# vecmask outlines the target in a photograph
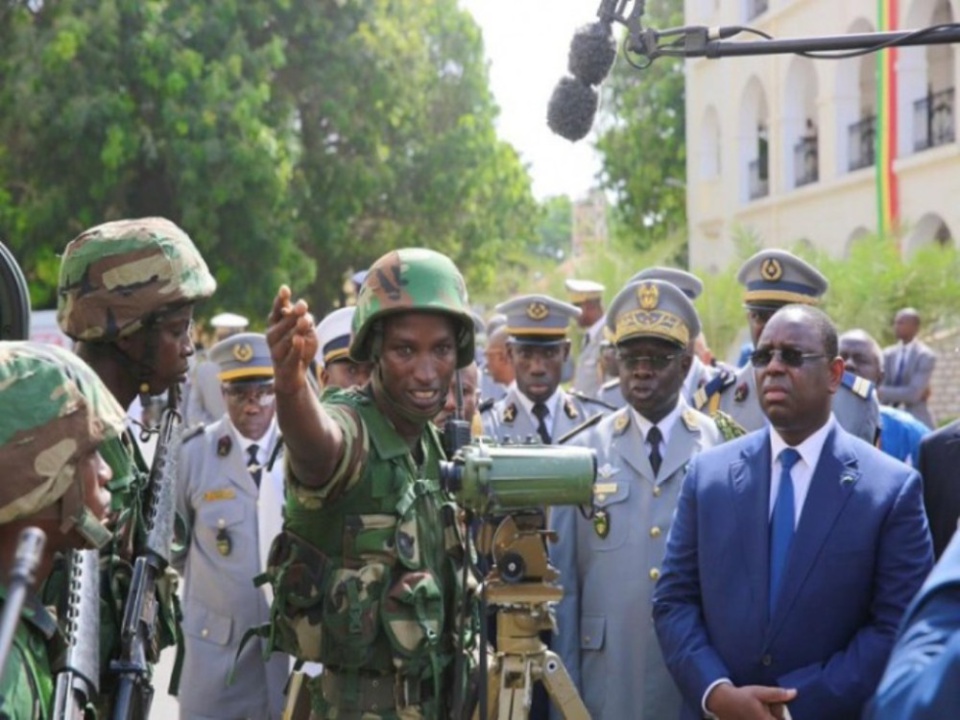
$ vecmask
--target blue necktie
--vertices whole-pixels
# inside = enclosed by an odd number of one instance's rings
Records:
[[[770,565],[769,606],[771,617],[774,610],[795,528],[795,511],[794,490],[791,474],[791,469],[801,457],[795,449],[789,447],[780,452],[779,458],[781,469],[779,488],[770,526]]]

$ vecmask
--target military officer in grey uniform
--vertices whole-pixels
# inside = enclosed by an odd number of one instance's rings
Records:
[[[583,342],[576,360],[573,387],[589,397],[596,397],[603,383],[603,372],[600,363],[600,346],[603,340],[604,312],[602,301],[604,286],[591,280],[567,279],[565,284],[571,303],[582,311],[577,318],[577,324],[584,331]]]
[[[676,286],[658,279],[627,284],[610,305],[607,322],[618,350],[621,386],[629,404],[574,435],[567,443],[596,450],[598,467],[592,518],[585,517],[576,506],[551,508],[551,527],[559,537],[550,547],[551,561],[560,571],[564,594],[558,608],[554,644],[594,720],[656,720],[679,717],[682,698],[662,659],[651,619],[653,590],[659,577],[666,539],[686,467],[692,456],[723,441],[713,419],[690,408],[680,391],[692,362],[692,341],[700,329],[697,313],[688,298]]]
[[[210,350],[209,358],[219,366],[219,378],[227,409],[223,417],[185,437],[178,466],[177,508],[187,527],[181,538],[185,547],[172,563],[184,576],[183,592],[185,659],[179,694],[182,720],[280,719],[290,657],[276,652],[264,661],[262,639],[253,636],[236,655],[246,630],[269,622],[267,589],[255,587],[252,580],[266,569],[265,549],[282,527],[283,463],[275,458],[279,445],[273,385],[273,366],[263,334],[241,333],[219,342]]]
[[[368,381],[372,367],[371,363],[354,361],[349,355],[349,347],[351,336],[351,325],[356,306],[349,306],[335,310],[328,314],[317,324],[316,331],[318,341],[317,366],[317,379],[322,390],[331,387],[344,389],[354,386],[362,386]]]
[[[501,399],[506,395],[508,388],[514,381],[514,370],[507,352],[507,343],[509,336],[505,325],[501,324],[490,330],[484,352],[484,362],[480,375],[480,399],[489,406]]]
[[[759,252],[745,262],[738,272],[738,280],[745,288],[744,300],[752,340],[755,347],[766,323],[779,308],[792,303],[816,305],[828,288],[828,281],[817,269],[789,252],[778,249],[767,249]],[[695,407],[713,415],[718,409],[729,415],[746,431],[759,430],[766,422],[759,403],[753,367],[749,364],[735,373],[723,372],[699,390],[695,397]],[[842,428],[871,444],[875,444],[879,421],[879,407],[873,383],[850,372],[845,372],[839,389],[833,397],[833,412]]]
[[[220,382],[218,378],[219,368],[208,356],[195,364],[189,378],[189,386],[184,399],[184,409],[185,421],[188,426],[211,423],[222,417],[226,410],[221,391]],[[233,313],[225,312],[214,316],[209,323],[214,330],[215,340],[219,342],[231,336],[245,331],[249,324],[247,317]]]
[[[515,370],[515,381],[503,399],[481,410],[484,434],[498,441],[524,442],[529,436],[549,445],[594,414],[608,412],[610,408],[596,400],[577,393],[567,393],[560,385],[563,364],[571,351],[567,331],[570,320],[579,316],[580,310],[572,305],[544,295],[524,295],[497,306],[497,311],[507,314],[508,354]]]

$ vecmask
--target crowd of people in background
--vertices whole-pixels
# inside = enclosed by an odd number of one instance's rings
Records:
[[[475,704],[481,616],[477,593],[483,578],[472,559],[471,526],[441,480],[445,428],[455,419],[491,443],[585,448],[597,457],[592,507],[537,508],[555,539],[547,548],[563,589],[554,631],[541,638],[557,655],[594,720],[633,718],[942,718],[960,715],[960,539],[960,488],[952,474],[960,420],[935,431],[928,403],[936,354],[920,340],[920,312],[906,307],[893,319],[897,345],[884,349],[863,329],[837,328],[818,305],[830,286],[818,269],[782,249],[761,250],[739,272],[751,345],[742,368],[716,361],[709,349],[694,302],[709,303],[699,277],[677,267],[642,268],[604,304],[606,288],[588,279],[570,278],[565,299],[534,293],[504,299],[486,319],[471,307],[464,279],[449,257],[420,247],[391,251],[355,277],[355,303],[316,319],[288,286],[279,288],[263,334],[229,311],[212,317],[213,344],[198,354],[191,332],[194,305],[215,293],[213,275],[185,232],[167,220],[149,218],[106,223],[84,232],[64,249],[58,292],[60,328],[76,342],[75,354],[34,343],[0,341],[0,394],[15,411],[0,417],[0,453],[13,473],[0,500],[0,569],[7,578],[22,529],[39,526],[49,539],[0,684],[3,717],[49,717],[69,635],[62,597],[74,551],[97,552],[101,591],[99,675],[88,704],[108,716],[122,703],[123,618],[138,557],[150,551],[161,573],[154,587],[156,646],[144,657],[143,684],[163,647],[177,648],[175,687],[183,720],[254,718],[458,718]],[[145,539],[153,521],[147,506],[158,481],[125,414],[161,395],[160,415],[176,410],[175,534],[159,554]],[[530,718],[565,717],[543,682],[535,682]]]

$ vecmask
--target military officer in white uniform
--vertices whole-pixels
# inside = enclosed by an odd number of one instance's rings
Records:
[[[816,268],[787,251],[776,249],[767,249],[759,252],[745,262],[738,272],[738,280],[745,288],[744,300],[752,340],[755,346],[767,321],[780,307],[795,303],[816,305],[828,288],[828,281]],[[766,422],[759,403],[753,367],[749,363],[735,373],[723,372],[700,389],[695,396],[695,407],[711,414],[720,409],[747,431],[759,430]],[[842,428],[871,444],[875,444],[879,423],[879,405],[873,383],[850,372],[845,372],[839,389],[833,397],[833,412]]]
[[[279,719],[290,660],[277,652],[264,662],[260,637],[250,638],[237,659],[237,651],[247,629],[267,623],[269,603],[265,589],[254,587],[253,579],[264,571],[268,545],[280,530],[283,489],[282,459],[276,458],[279,446],[273,385],[273,367],[264,335],[244,332],[217,343],[208,354],[219,368],[219,378],[227,410],[222,418],[184,438],[178,468],[177,507],[186,524],[183,553],[174,558],[174,565],[184,576],[183,594],[185,658],[179,693],[181,720]]]
[[[565,284],[571,304],[579,308],[580,314],[577,318],[577,324],[584,332],[582,345],[576,358],[573,386],[574,389],[590,397],[597,397],[603,382],[603,372],[600,363],[600,347],[603,339],[604,313],[602,298],[605,289],[603,285],[590,280],[566,279]]]
[[[696,275],[676,268],[655,266],[638,272],[629,280],[628,284],[646,280],[658,280],[668,282],[680,289],[692,302],[700,296],[703,290],[703,283]],[[693,407],[696,392],[718,374],[719,370],[703,363],[694,352],[692,363],[684,382],[682,393],[685,401]],[[626,402],[619,392],[619,381],[613,380],[604,384],[598,399],[621,408]],[[691,344],[696,339],[692,337]]]
[[[515,370],[515,381],[503,398],[481,411],[484,434],[500,443],[505,441],[522,442],[531,437],[545,444],[552,444],[594,414],[608,412],[610,407],[578,393],[568,393],[560,387],[562,367],[571,350],[567,330],[570,320],[579,316],[580,310],[572,305],[544,295],[527,295],[515,298],[496,307],[497,311],[507,314],[508,354]]]
[[[652,623],[652,597],[665,549],[665,542],[687,464],[693,455],[722,441],[713,419],[690,408],[680,392],[692,362],[692,341],[701,328],[696,311],[684,293],[670,283],[652,279],[628,284],[610,304],[607,322],[618,351],[621,386],[629,404],[579,432],[565,443],[595,449],[598,466],[593,517],[587,519],[576,506],[551,508],[551,525],[559,539],[549,547],[552,562],[560,571],[564,594],[558,608],[554,645],[581,694],[593,720],[656,720],[679,717],[682,698],[662,659]]]
[[[355,385],[360,386],[365,384],[369,378],[372,367],[371,363],[354,361],[349,355],[349,347],[351,336],[351,325],[356,306],[349,306],[335,310],[328,314],[317,324],[316,333],[318,341],[317,368],[317,379],[322,390],[331,387],[345,389]]]

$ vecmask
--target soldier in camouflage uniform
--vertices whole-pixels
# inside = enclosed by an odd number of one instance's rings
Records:
[[[185,380],[194,347],[190,333],[194,303],[211,296],[217,284],[189,236],[175,224],[163,218],[145,218],[110,222],[88,229],[68,244],[62,257],[58,288],[58,322],[62,330],[77,342],[75,351],[99,376],[121,406],[128,409],[137,395],[160,395]],[[110,488],[117,520],[117,538],[104,554],[104,587],[109,590],[103,598],[100,689],[106,707],[110,705],[115,681],[108,668],[119,651],[119,629],[130,576],[130,561],[143,540],[142,507],[149,471],[130,432],[124,434],[124,468],[116,467]],[[179,636],[173,571],[160,591],[161,648],[175,644]],[[53,581],[45,594],[49,598],[60,589]]]
[[[38,583],[49,575],[55,553],[74,548],[98,548],[110,540],[110,534],[104,525],[110,506],[109,482],[113,471],[105,458],[117,458],[125,420],[123,410],[89,367],[70,353],[55,346],[23,342],[0,342],[0,403],[7,411],[0,415],[0,461],[6,476],[0,487],[0,576],[7,578],[20,531],[34,525],[46,533],[47,541],[37,573]],[[58,624],[36,595],[28,594],[4,674],[0,681],[0,717],[21,720],[50,717],[53,686],[50,663],[58,651]],[[6,589],[0,584],[0,599],[6,598]]]
[[[308,385],[309,363],[318,350],[313,322],[304,300],[292,301],[289,288],[282,286],[274,303],[267,336],[274,362],[278,420],[284,437],[287,464],[284,532],[275,541],[268,564],[275,595],[271,633],[274,646],[301,659],[323,663],[323,675],[309,682],[310,716],[317,720],[448,718],[454,713],[454,697],[466,674],[458,624],[464,592],[459,583],[463,547],[456,506],[438,483],[443,449],[431,419],[442,409],[455,371],[474,360],[474,326],[462,277],[449,258],[430,250],[410,248],[387,253],[372,266],[360,289],[349,355],[358,362],[373,362],[371,381],[363,386],[325,393],[321,403]]]

